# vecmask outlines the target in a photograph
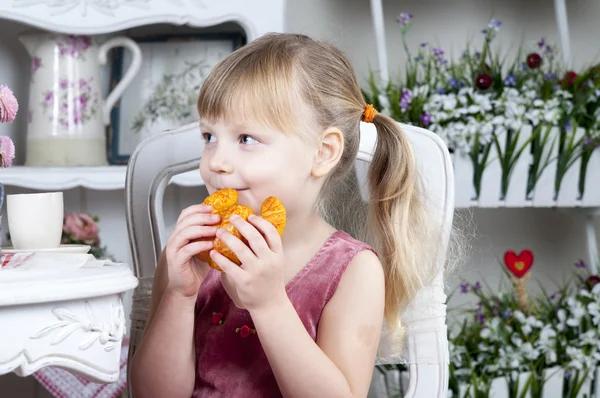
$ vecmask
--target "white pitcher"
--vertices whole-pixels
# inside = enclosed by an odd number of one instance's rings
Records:
[[[107,164],[106,149],[105,126],[109,124],[111,109],[139,70],[142,56],[139,46],[131,39],[124,37],[115,37],[98,46],[92,36],[70,35],[51,33],[28,33],[18,37],[31,56],[31,74],[26,155],[25,164],[29,166],[98,166]],[[101,97],[100,76],[101,66],[107,63],[106,55],[109,49],[121,46],[128,48],[132,53],[132,61],[123,78],[110,93],[105,100]]]

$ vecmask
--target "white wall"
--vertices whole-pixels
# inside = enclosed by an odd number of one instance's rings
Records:
[[[552,281],[561,281],[578,257],[586,258],[584,227],[580,218],[555,210],[546,209],[478,210],[462,215],[471,222],[464,230],[475,235],[472,240],[473,248],[459,274],[472,281],[484,279],[491,285],[496,285],[501,273],[499,262],[505,250],[529,248],[535,252],[536,258],[533,279],[539,278],[551,290]],[[415,14],[414,26],[408,41],[412,46],[426,40],[458,54],[466,37],[479,37],[479,32],[492,15],[504,21],[498,42],[507,48],[514,48],[519,44],[522,37],[529,41],[538,40],[542,35],[554,40],[556,33],[551,0],[498,0],[492,1],[470,0],[420,0],[394,1],[386,0],[384,5],[391,73],[397,72],[403,61],[397,26],[394,21],[399,12],[408,11]],[[287,19],[288,31],[305,33],[317,38],[333,41],[345,51],[354,63],[361,83],[366,80],[370,65],[375,68],[377,61],[368,0],[288,0]],[[129,261],[122,191],[99,192],[76,189],[66,192],[66,211],[87,211],[100,216],[101,238],[118,259]],[[577,67],[596,60],[600,49],[596,41],[600,34],[600,3],[595,0],[572,0],[567,3],[571,25],[573,58]],[[0,20],[0,83],[8,83],[21,101],[22,113],[26,107],[28,91],[28,74],[23,72],[29,65],[28,56],[14,37],[27,28],[22,25]],[[173,224],[176,214],[175,209],[192,203],[199,195],[199,189],[171,189],[169,193],[171,207],[167,221]],[[24,159],[25,129],[24,117],[12,125],[0,124],[0,135],[10,135],[17,144],[17,164],[22,164]],[[34,387],[13,377],[0,377],[0,391],[16,391],[12,396],[33,397]],[[457,275],[449,283],[450,289],[457,285]],[[459,304],[464,298],[459,297],[453,304]],[[10,390],[4,390],[8,384],[12,386]],[[17,191],[9,187],[9,192]]]

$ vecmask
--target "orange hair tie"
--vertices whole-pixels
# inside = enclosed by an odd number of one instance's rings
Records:
[[[363,114],[363,121],[368,123],[372,123],[375,116],[378,113],[376,109],[371,104],[367,104],[365,108],[365,110]]]

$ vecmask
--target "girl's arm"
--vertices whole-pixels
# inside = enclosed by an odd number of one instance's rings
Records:
[[[151,397],[188,398],[192,395],[195,381],[195,352],[193,336],[195,309],[195,298],[192,300],[166,290],[168,284],[167,265],[164,250],[159,260],[153,283],[151,306],[142,341],[135,353],[131,362],[130,378],[134,396],[146,398]]]
[[[251,313],[258,335],[283,395],[290,397],[326,396],[331,397],[366,397],[369,388],[384,318],[384,305],[385,295],[383,270],[379,261],[375,254],[369,251],[361,251],[355,257],[342,277],[336,292],[324,309],[319,324],[316,344],[311,338],[289,300],[283,300],[280,304]]]

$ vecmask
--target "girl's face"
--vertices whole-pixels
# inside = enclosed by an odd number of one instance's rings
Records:
[[[250,206],[259,215],[262,201],[269,196],[276,196],[281,200],[289,214],[304,210],[301,206],[313,205],[319,191],[311,172],[316,151],[316,144],[310,142],[299,134],[293,133],[284,133],[262,126],[238,125],[220,122],[213,124],[202,121],[200,126],[205,142],[205,147],[200,164],[200,173],[211,195],[215,190],[226,188],[236,189],[239,194],[239,203]]]

